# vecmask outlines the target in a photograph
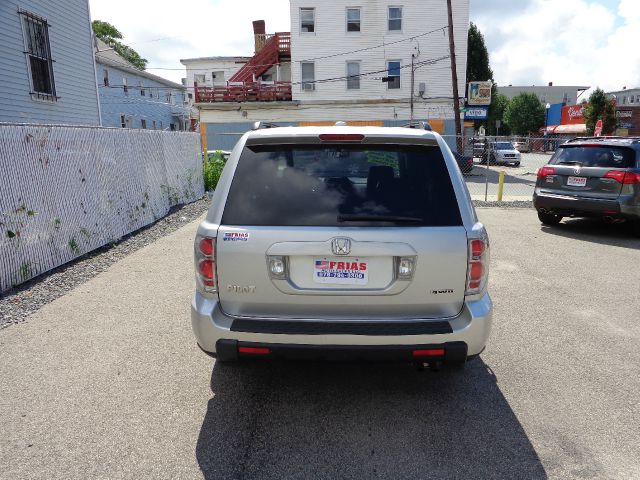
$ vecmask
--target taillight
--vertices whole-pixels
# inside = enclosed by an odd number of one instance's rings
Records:
[[[217,285],[216,280],[215,249],[215,238],[211,237],[207,237],[197,236],[195,243],[195,260],[197,280],[205,292],[216,292]]]
[[[617,181],[622,184],[640,184],[640,174],[618,170],[611,170],[605,173],[604,178],[613,179]]]
[[[479,293],[485,288],[488,276],[489,248],[488,241],[481,239],[473,239],[469,241],[467,282],[466,289],[466,295],[474,295]]]
[[[555,168],[553,167],[548,166],[544,166],[539,169],[537,174],[537,178],[540,179],[544,178],[549,175],[555,175]]]
[[[320,134],[319,137],[321,141],[334,142],[360,142],[364,139],[364,135],[360,134]]]

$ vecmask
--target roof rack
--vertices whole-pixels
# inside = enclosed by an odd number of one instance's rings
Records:
[[[429,123],[430,122],[424,121],[413,121],[415,122],[410,122],[406,124],[401,125],[402,128],[406,128],[419,129],[425,130],[432,131],[433,129]]]
[[[260,121],[258,121],[253,124],[252,130],[266,129],[269,128],[277,128],[280,126],[273,123],[266,122]]]
[[[623,140],[627,141],[631,143],[640,143],[640,137],[636,136],[588,136],[584,137],[576,137],[567,141],[566,143],[570,143],[575,142],[588,140],[591,141],[602,141],[619,140]]]

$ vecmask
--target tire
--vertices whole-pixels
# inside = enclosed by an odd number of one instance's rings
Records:
[[[489,158],[489,165],[496,165],[496,160],[494,156],[492,154]]]
[[[633,223],[632,228],[632,232],[633,232],[635,236],[640,237],[640,220],[637,220]]]
[[[548,213],[538,212],[538,217],[542,224],[551,226],[559,224],[563,217],[562,216]]]
[[[516,168],[520,166],[520,162],[516,162],[515,164],[514,162],[514,167]]]

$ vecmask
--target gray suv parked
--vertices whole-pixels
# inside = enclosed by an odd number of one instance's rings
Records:
[[[533,199],[540,221],[548,226],[557,224],[565,217],[600,217],[611,222],[631,222],[636,234],[640,236],[640,138],[622,137],[594,137],[592,138],[579,138],[561,145],[547,165],[539,168]]]
[[[415,128],[339,127],[292,127],[260,129],[245,134],[234,148],[222,174],[205,221],[200,224],[195,241],[196,290],[192,303],[192,325],[199,347],[222,362],[250,357],[392,359],[435,365],[443,363],[461,364],[484,349],[491,327],[492,303],[487,290],[489,243],[485,227],[479,223],[459,169],[447,145],[437,133]]]

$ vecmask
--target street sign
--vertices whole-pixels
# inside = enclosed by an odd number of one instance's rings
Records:
[[[594,136],[598,137],[602,135],[603,122],[600,118],[595,125]]]
[[[487,119],[488,115],[488,107],[465,107],[465,119],[470,120],[483,120]]]

